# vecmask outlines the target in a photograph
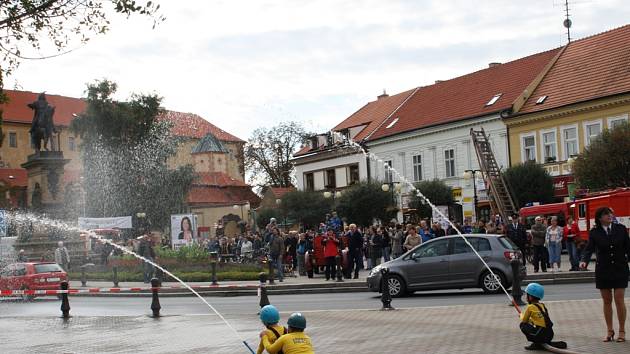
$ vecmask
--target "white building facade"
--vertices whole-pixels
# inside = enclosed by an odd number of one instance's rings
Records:
[[[388,164],[408,181],[413,183],[425,180],[441,180],[453,188],[456,201],[462,204],[463,216],[474,219],[474,196],[473,179],[464,179],[464,172],[472,170],[479,170],[479,164],[470,133],[471,128],[478,130],[483,128],[488,136],[498,165],[506,169],[509,165],[508,135],[506,127],[498,113],[483,117],[458,121],[433,127],[416,130],[371,141],[367,143],[370,152],[385,162],[382,164],[374,162],[370,164],[370,176],[375,180],[386,182],[402,182],[395,173],[388,172],[384,165]],[[487,202],[486,187],[480,172],[477,176],[477,196],[480,203]],[[404,210],[410,197],[411,188],[403,183],[401,206]],[[484,219],[488,220],[490,215],[481,215]]]
[[[366,158],[363,154],[352,148],[338,148],[330,151],[313,153],[294,158],[295,174],[297,186],[298,190],[317,191],[337,191],[347,187],[361,180],[366,180],[368,171]]]

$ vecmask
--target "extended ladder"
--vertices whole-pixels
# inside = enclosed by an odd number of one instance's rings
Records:
[[[486,186],[490,192],[490,200],[493,211],[493,213],[498,214],[502,217],[503,221],[507,222],[508,218],[517,211],[516,207],[513,200],[506,182],[502,175],[494,155],[489,141],[483,129],[476,131],[471,128],[470,132],[481,170],[485,180]]]

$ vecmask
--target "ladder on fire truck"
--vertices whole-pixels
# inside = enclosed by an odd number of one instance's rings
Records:
[[[514,214],[517,210],[509,190],[508,184],[502,175],[492,150],[490,142],[483,128],[477,131],[471,128],[470,132],[475,149],[481,171],[483,175],[490,198],[491,208],[494,215],[499,214],[505,223],[511,215]]]

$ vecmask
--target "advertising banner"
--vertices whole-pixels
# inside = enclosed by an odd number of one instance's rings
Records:
[[[173,248],[178,248],[185,245],[190,245],[197,242],[197,236],[195,232],[196,228],[196,220],[193,214],[179,214],[177,215],[171,215],[171,243]]]
[[[78,217],[78,225],[81,230],[100,229],[116,228],[121,229],[128,229],[132,228],[132,216],[127,216],[123,217],[97,218],[88,218]]]

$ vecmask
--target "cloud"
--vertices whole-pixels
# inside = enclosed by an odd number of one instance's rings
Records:
[[[308,129],[322,131],[335,125],[386,89],[390,94],[484,68],[491,61],[503,62],[563,45],[567,41],[563,26],[563,0],[504,1],[500,0],[467,1],[371,1],[326,0],[238,1],[162,0],[161,4],[167,20],[153,31],[149,19],[115,17],[110,34],[95,38],[79,50],[54,59],[24,62],[15,76],[7,81],[18,80],[24,89],[81,97],[87,82],[100,78],[108,78],[119,83],[121,100],[133,92],[156,92],[164,97],[164,105],[170,109],[196,113],[241,138],[247,138],[253,129],[285,120],[302,120]],[[603,0],[572,5],[574,37],[582,37],[623,25],[630,16],[630,11],[623,0]]]

